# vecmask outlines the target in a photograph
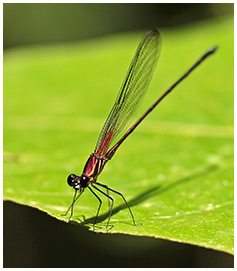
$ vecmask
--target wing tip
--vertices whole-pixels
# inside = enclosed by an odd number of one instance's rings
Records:
[[[156,29],[152,29],[150,30],[145,34],[148,36],[160,36],[160,32]]]

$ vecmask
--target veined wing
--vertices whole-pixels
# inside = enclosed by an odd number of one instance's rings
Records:
[[[152,30],[146,33],[138,47],[135,55],[131,63],[127,74],[117,97],[114,105],[100,133],[95,149],[95,153],[102,155],[106,154],[110,147],[113,147],[121,136],[121,134],[127,127],[133,115],[141,103],[149,85],[159,54],[161,43],[160,33],[156,30]]]

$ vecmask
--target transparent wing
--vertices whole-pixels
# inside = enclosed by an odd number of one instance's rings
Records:
[[[108,150],[111,146],[115,145],[122,133],[127,127],[132,117],[142,100],[148,88],[159,54],[161,43],[160,33],[156,30],[152,30],[146,33],[138,47],[135,55],[131,63],[127,74],[117,97],[114,105],[100,133],[95,149],[95,153],[102,155],[106,154]]]

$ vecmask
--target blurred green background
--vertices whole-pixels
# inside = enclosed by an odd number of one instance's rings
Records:
[[[232,36],[227,36],[232,32],[233,4],[4,4],[4,87],[4,150],[6,150],[4,172],[7,179],[5,196],[11,199],[10,185],[16,189],[15,197],[23,198],[28,195],[22,187],[24,182],[33,182],[27,189],[31,190],[32,184],[43,191],[52,189],[54,184],[66,194],[67,198],[61,198],[61,204],[65,206],[64,200],[70,202],[71,192],[64,181],[65,169],[81,166],[94,146],[96,137],[113,100],[114,96],[128,66],[124,59],[130,60],[130,53],[135,51],[134,45],[140,35],[134,33],[157,27],[163,34],[162,54],[158,68],[159,76],[154,78],[161,90],[166,87],[168,78],[176,78],[181,72],[177,65],[171,68],[169,63],[179,63],[184,62],[180,54],[185,50],[191,54],[185,57],[185,65],[191,62],[203,52],[202,28],[209,24],[215,31],[214,36],[218,42],[223,39],[222,47],[217,59],[224,67],[215,67],[219,77],[215,82],[215,74],[207,75],[208,65],[203,67],[196,79],[196,84],[186,82],[182,87],[202,89],[201,93],[208,99],[206,104],[195,90],[192,98],[198,100],[200,106],[194,109],[192,104],[179,108],[179,114],[172,116],[172,104],[177,107],[177,98],[171,96],[169,102],[159,113],[159,120],[191,123],[224,125],[231,127],[233,123],[233,105],[231,101],[233,93],[221,96],[220,85],[224,87],[228,78],[232,79]],[[10,202],[4,202],[4,267],[229,267],[233,266],[233,257],[225,253],[157,239],[116,234],[112,235],[95,234],[83,228],[61,222],[34,209]],[[165,129],[162,141],[155,148],[147,135],[147,148],[163,150],[163,156],[158,158],[156,154],[151,152],[152,158],[165,169],[167,160],[172,165],[179,155],[172,157],[168,154],[173,152],[170,143],[174,140],[168,135],[174,127],[165,126],[160,129]],[[224,146],[224,139],[227,147],[224,158],[228,159],[228,149],[232,141],[231,132],[223,130],[223,139],[205,140],[207,150],[215,150],[216,145]],[[147,163],[148,175],[156,174],[157,169],[149,168],[149,161],[139,155],[141,159],[134,164],[134,169],[127,178],[134,181],[146,173],[139,171],[139,163]],[[120,162],[119,157],[105,174],[115,185],[120,173],[127,175],[122,169],[124,160]],[[137,158],[132,139],[119,156],[129,163]],[[188,162],[189,157],[182,157],[193,169],[201,161],[203,154],[201,148],[193,161]],[[192,31],[200,34],[200,50],[197,42],[198,52],[194,52],[189,48],[194,48]],[[96,96],[95,82],[101,94],[98,98],[98,103],[92,102],[93,107],[84,106],[86,101]],[[212,88],[205,92],[205,82],[210,79],[219,90],[217,96]],[[196,141],[187,137],[187,144],[192,152],[193,141],[198,147],[200,139]],[[136,144],[146,141],[146,133],[138,134]],[[187,98],[184,91],[180,96],[182,105]],[[73,130],[79,129],[80,137],[73,137]],[[84,67],[77,75],[77,68],[80,63],[84,63]],[[213,37],[205,42],[205,47],[212,45]],[[78,155],[77,148],[73,149],[77,140],[81,151]],[[154,95],[149,95],[148,104],[154,101]],[[175,128],[182,135],[184,126]],[[93,66],[94,63],[105,61],[101,66]],[[123,35],[114,37],[111,35],[119,32]],[[234,86],[231,80],[226,90]],[[225,70],[230,71],[227,76],[221,73]],[[150,118],[157,119],[158,112]],[[153,126],[147,122],[148,131]],[[187,115],[185,108],[193,112]],[[176,170],[175,175],[184,173]],[[187,40],[187,33],[190,37],[190,44]],[[106,101],[103,108],[101,108],[102,101]],[[94,39],[105,36],[104,40]],[[168,55],[172,52],[170,58],[167,64]],[[171,59],[176,53],[178,58]],[[113,166],[116,174],[111,173]],[[58,201],[58,197],[49,199]],[[85,49],[85,60],[82,56]],[[122,53],[114,56],[114,52]],[[184,35],[185,43],[181,42]],[[55,94],[58,98],[53,101]],[[60,150],[57,146],[62,143]],[[225,60],[224,55],[230,57]],[[177,43],[173,42],[176,36]],[[91,131],[90,125],[94,123]],[[21,155],[21,150],[26,151]],[[106,65],[112,65],[113,69]]]
[[[35,44],[55,43],[59,42],[76,41],[84,39],[93,38],[113,33],[128,31],[150,29],[159,27],[159,29],[176,27],[181,25],[185,26],[193,22],[225,15],[233,16],[233,4],[151,4],[81,4],[8,4],[4,3],[4,10],[3,24],[4,28],[4,48]]]

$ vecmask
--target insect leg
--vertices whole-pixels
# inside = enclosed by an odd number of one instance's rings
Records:
[[[97,182],[96,184],[109,190],[110,191],[111,191],[121,196],[126,204],[127,207],[131,215],[133,221],[133,225],[136,226],[136,225],[140,225],[140,223],[138,224],[135,223],[135,220],[132,212],[125,198],[122,194],[122,193],[119,192],[114,190],[103,184]]]
[[[108,205],[110,211],[110,205],[109,192],[108,188],[106,188],[106,192],[108,196]]]
[[[82,193],[83,193],[84,189],[82,189],[78,195],[77,197],[76,195],[78,190],[75,190],[75,192],[72,203],[69,207],[65,214],[64,215],[66,216],[70,210],[71,208],[71,213],[69,218],[69,222],[73,214],[73,207],[75,203]]]
[[[92,184],[91,184],[93,188],[94,188],[104,195],[109,199],[110,199],[112,203],[111,204],[109,214],[108,220],[106,225],[106,229],[108,229],[108,226],[112,213],[113,206],[114,202],[113,198],[108,195],[98,188]],[[98,212],[99,210],[97,212],[96,218],[97,220]],[[101,204],[100,204],[99,208],[100,208]],[[94,191],[93,193],[95,194]]]

